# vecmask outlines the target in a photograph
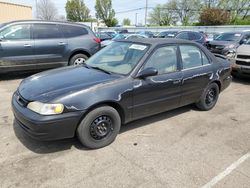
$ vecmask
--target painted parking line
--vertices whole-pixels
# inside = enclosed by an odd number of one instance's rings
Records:
[[[250,152],[248,152],[248,153],[244,155],[239,159],[233,163],[227,168],[222,172],[215,177],[213,179],[203,186],[200,188],[210,188],[212,187],[228,175],[240,165],[249,158],[250,158]]]

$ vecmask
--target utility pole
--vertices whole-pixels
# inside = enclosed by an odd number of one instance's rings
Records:
[[[137,26],[137,17],[138,13],[135,13],[135,26]]]
[[[147,19],[148,5],[148,0],[146,0],[145,14],[145,28],[147,25]]]

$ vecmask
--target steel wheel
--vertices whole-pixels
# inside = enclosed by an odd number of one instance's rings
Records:
[[[111,132],[114,130],[113,126],[112,119],[108,116],[103,115],[95,119],[92,123],[90,127],[90,133],[91,137],[95,139],[95,140],[99,140],[103,139],[108,136],[113,133]]]
[[[208,90],[205,101],[208,106],[212,105],[215,101],[217,96],[217,92],[216,92],[215,88],[210,88],[212,89]]]

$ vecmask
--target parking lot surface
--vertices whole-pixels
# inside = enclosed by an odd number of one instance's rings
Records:
[[[15,122],[11,109],[11,97],[24,75],[20,77],[11,77],[0,82],[0,92],[1,96],[0,107],[0,187],[129,187],[162,187],[166,188],[203,187],[250,188],[250,79],[236,79],[229,88],[222,93],[215,108],[208,112],[201,112],[191,105],[131,123],[122,127],[121,131],[114,143],[107,147],[97,150],[89,150],[83,147],[76,139],[48,142],[38,142],[25,135]]]

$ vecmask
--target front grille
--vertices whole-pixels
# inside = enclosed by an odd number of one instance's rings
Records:
[[[250,56],[248,55],[237,55],[237,58],[244,59],[250,59]]]
[[[16,100],[21,106],[26,107],[27,106],[29,102],[22,97],[19,93],[20,92],[16,92],[15,95],[14,94]]]
[[[250,63],[249,63],[242,61],[236,61],[237,66],[238,65],[241,65],[250,66]]]

